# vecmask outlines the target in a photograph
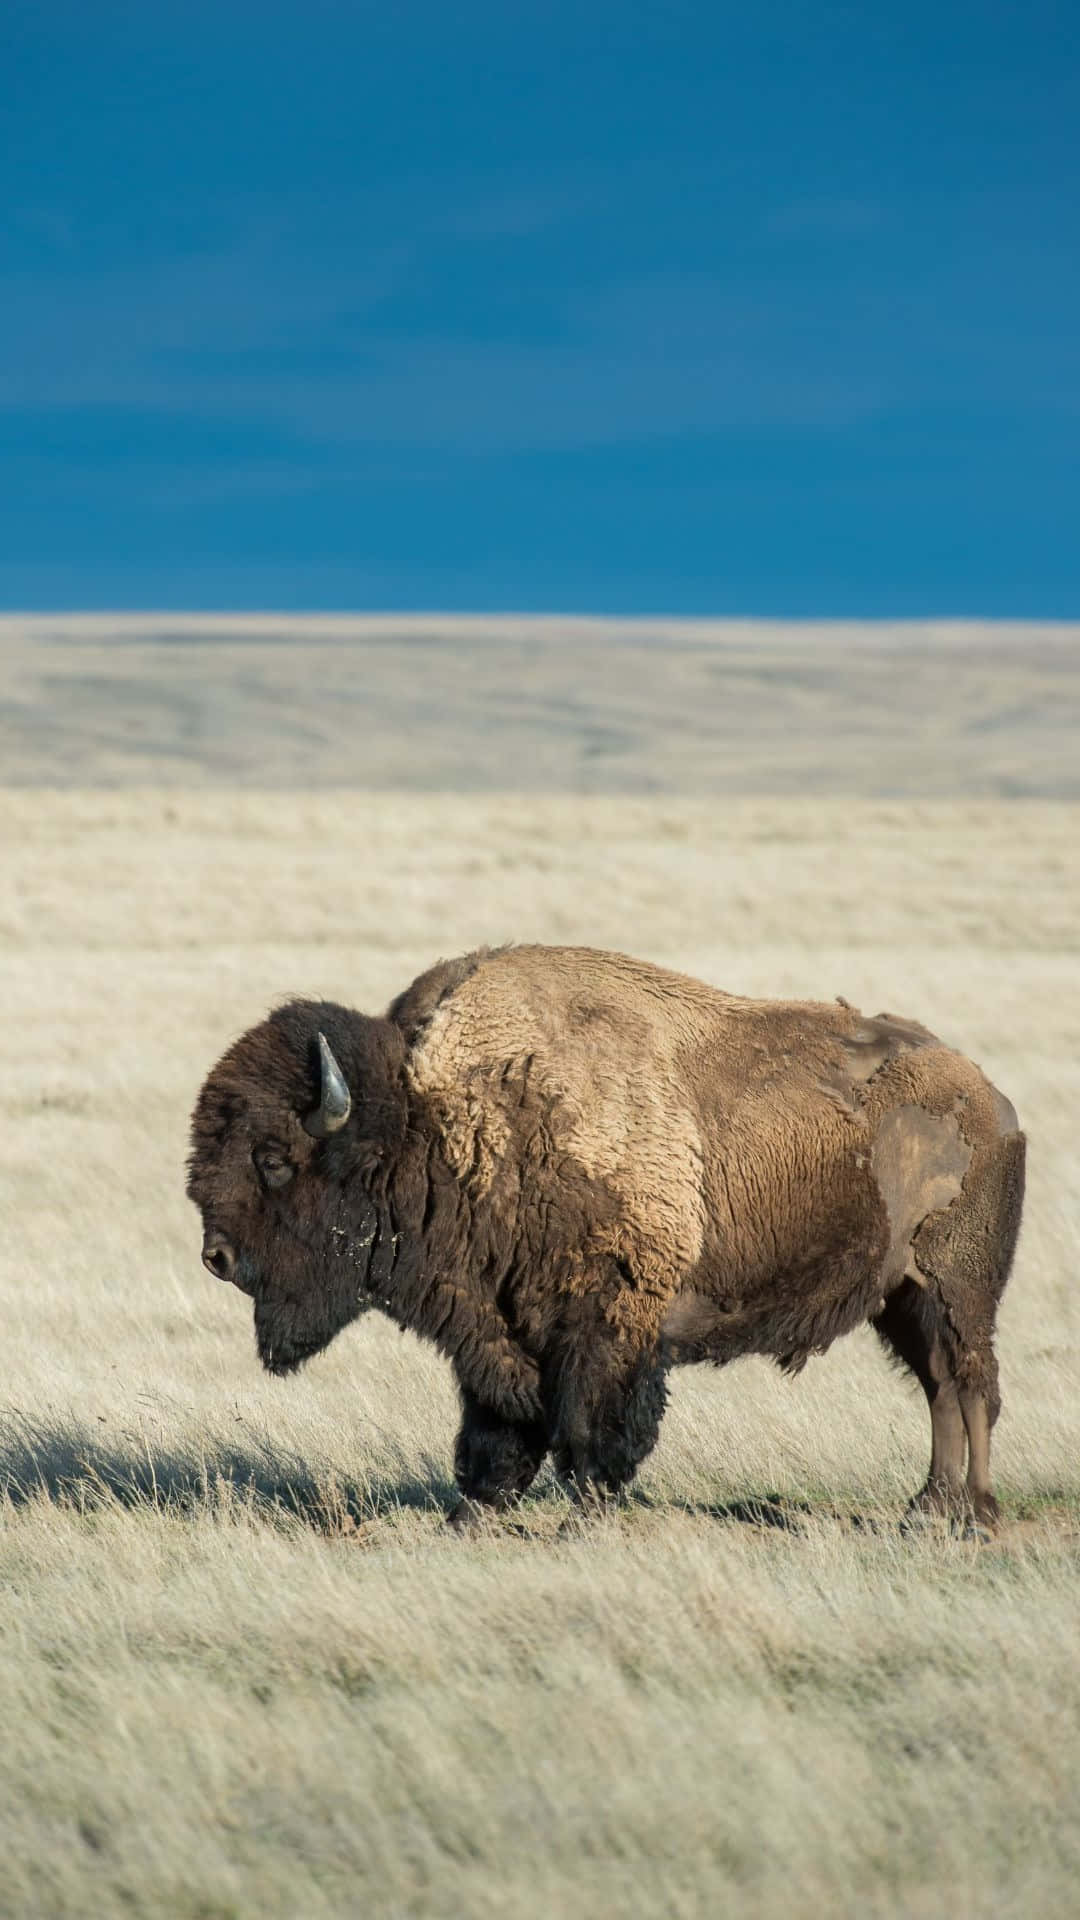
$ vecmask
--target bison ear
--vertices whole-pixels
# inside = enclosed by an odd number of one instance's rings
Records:
[[[302,1123],[306,1132],[316,1139],[323,1139],[343,1128],[348,1120],[351,1110],[351,1097],[348,1085],[324,1035],[320,1032],[317,1036],[320,1066],[320,1100],[318,1106],[309,1111]]]

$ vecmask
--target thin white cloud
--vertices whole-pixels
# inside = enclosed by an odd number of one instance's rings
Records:
[[[224,423],[326,444],[453,447],[461,452],[619,444],[648,437],[769,426],[837,428],[908,404],[983,402],[988,387],[1008,393],[1014,406],[1076,407],[1075,351],[1060,341],[1041,357],[1030,350],[1047,318],[1019,286],[1003,301],[970,314],[968,267],[895,287],[839,284],[824,277],[799,285],[763,267],[741,285],[714,274],[643,276],[638,282],[551,295],[549,338],[493,338],[490,313],[474,337],[439,338],[439,271],[412,236],[376,247],[348,235],[329,262],[324,248],[305,259],[298,227],[289,224],[290,245],[257,229],[229,250],[166,260],[153,267],[11,276],[0,313],[0,406],[46,411],[116,408]],[[430,324],[422,336],[391,327],[386,304],[405,292],[414,322],[423,319],[426,273]],[[509,225],[542,214],[510,203],[487,214]]]

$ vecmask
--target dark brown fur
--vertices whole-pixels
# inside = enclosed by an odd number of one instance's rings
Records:
[[[585,950],[528,948],[479,953],[432,968],[376,1020],[328,1003],[294,1002],[239,1039],[209,1076],[194,1112],[188,1188],[207,1229],[236,1249],[235,1281],[254,1298],[258,1352],[270,1371],[290,1372],[370,1305],[434,1341],[455,1365],[465,1406],[455,1465],[465,1495],[496,1507],[524,1492],[548,1450],[574,1483],[619,1489],[656,1441],[670,1364],[769,1353],[790,1371],[867,1319],[925,1386],[935,1446],[923,1504],[993,1518],[988,1436],[999,1406],[992,1323],[1016,1242],[1023,1188],[1023,1138],[1008,1104],[973,1067],[918,1026],[836,1005],[747,1002],[635,961]],[[317,1142],[301,1121],[319,1097],[318,1034],[324,1034],[352,1092],[352,1112],[342,1132]],[[293,1174],[271,1189],[258,1171],[270,1150]]]

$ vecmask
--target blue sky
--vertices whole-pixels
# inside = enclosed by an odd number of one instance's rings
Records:
[[[455,608],[719,614],[1080,616],[1080,44],[1074,7],[1042,4],[682,5],[576,0],[380,4],[7,0],[0,29],[0,606],[19,607]]]

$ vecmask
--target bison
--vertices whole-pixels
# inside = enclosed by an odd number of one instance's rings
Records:
[[[1025,1144],[1013,1107],[978,1068],[918,1024],[886,1014],[866,1018],[848,1003],[776,1002],[739,997],[631,957],[585,949],[527,946],[478,951],[425,972],[378,1019],[323,1001],[292,1001],[237,1039],[208,1076],[193,1112],[188,1194],[202,1212],[204,1266],[252,1297],[258,1354],[272,1374],[290,1373],[372,1306],[433,1341],[452,1362],[464,1406],[454,1462],[462,1498],[450,1517],[462,1525],[518,1499],[549,1452],[572,1489],[593,1501],[624,1488],[657,1439],[671,1365],[768,1354],[789,1372],[866,1320],[926,1391],[933,1443],[928,1478],[912,1507],[991,1526],[990,1435],[999,1407],[993,1320],[1013,1259],[1023,1199]]]

